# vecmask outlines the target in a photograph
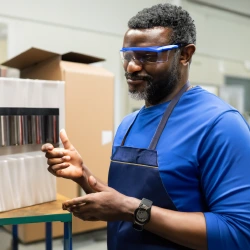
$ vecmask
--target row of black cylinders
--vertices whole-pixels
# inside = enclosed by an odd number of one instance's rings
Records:
[[[59,109],[55,109],[23,108],[0,108],[0,142],[1,146],[8,146],[32,144],[42,144],[47,143],[57,144],[59,141]]]

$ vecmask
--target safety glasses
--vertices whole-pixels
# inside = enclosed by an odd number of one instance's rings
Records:
[[[143,47],[123,47],[120,51],[122,61],[124,65],[128,64],[131,60],[139,62],[143,64],[147,64],[158,63],[167,62],[168,60],[169,54],[171,50],[177,49],[183,46],[184,45],[166,45],[168,46],[163,46]]]

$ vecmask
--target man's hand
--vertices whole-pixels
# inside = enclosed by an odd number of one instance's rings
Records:
[[[64,202],[62,206],[64,210],[67,210],[71,212],[77,217],[83,220],[94,221],[113,221],[118,220],[129,221],[133,221],[133,217],[134,211],[140,204],[140,200],[136,199],[137,198],[128,197],[120,193],[97,180],[92,176],[88,177],[89,186],[96,192]]]
[[[48,160],[47,161],[48,166],[49,164],[48,171],[57,177],[61,177],[74,180],[75,181],[83,177],[84,175],[84,170],[82,157],[80,155],[74,147],[70,142],[68,138],[65,130],[64,129],[60,131],[60,138],[63,144],[64,148],[54,148],[52,144],[47,143],[42,146],[41,150],[46,153],[45,156]]]

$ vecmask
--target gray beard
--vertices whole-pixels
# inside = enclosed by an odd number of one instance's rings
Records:
[[[180,79],[180,72],[179,72],[176,59],[175,59],[172,66],[169,70],[169,74],[165,84],[164,89],[165,96],[170,95],[173,90],[175,86],[176,86]],[[149,83],[148,81],[146,88],[142,91],[129,91],[128,94],[131,98],[138,101],[143,100],[147,101],[151,101],[151,98],[153,95],[154,97],[156,93],[154,84],[150,81]]]
[[[147,89],[143,90],[145,91],[132,91],[134,92],[129,91],[128,93],[129,97],[131,97],[133,99],[138,101],[143,100],[147,100],[148,98]]]
[[[146,100],[147,99],[145,91],[144,92],[140,93],[142,92],[131,93],[133,92],[128,92],[129,97],[130,97],[135,100],[139,101],[142,100]]]

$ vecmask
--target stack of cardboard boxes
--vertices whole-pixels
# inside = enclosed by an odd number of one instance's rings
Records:
[[[107,182],[113,136],[114,97],[114,75],[101,67],[90,65],[93,63],[103,61],[103,59],[71,52],[63,55],[35,48],[31,48],[3,64],[4,66],[19,69],[21,78],[37,79],[63,81],[65,82],[65,128],[71,142],[82,156],[85,163],[97,177]],[[26,243],[44,239],[45,235],[45,224],[29,224],[19,226],[19,238],[22,242]],[[73,198],[81,195],[81,191],[78,185],[70,180],[57,178],[57,192],[69,198]],[[86,222],[73,217],[73,233],[78,233],[107,227],[105,222]],[[53,223],[53,236],[58,237],[63,235],[63,227],[62,223]]]

